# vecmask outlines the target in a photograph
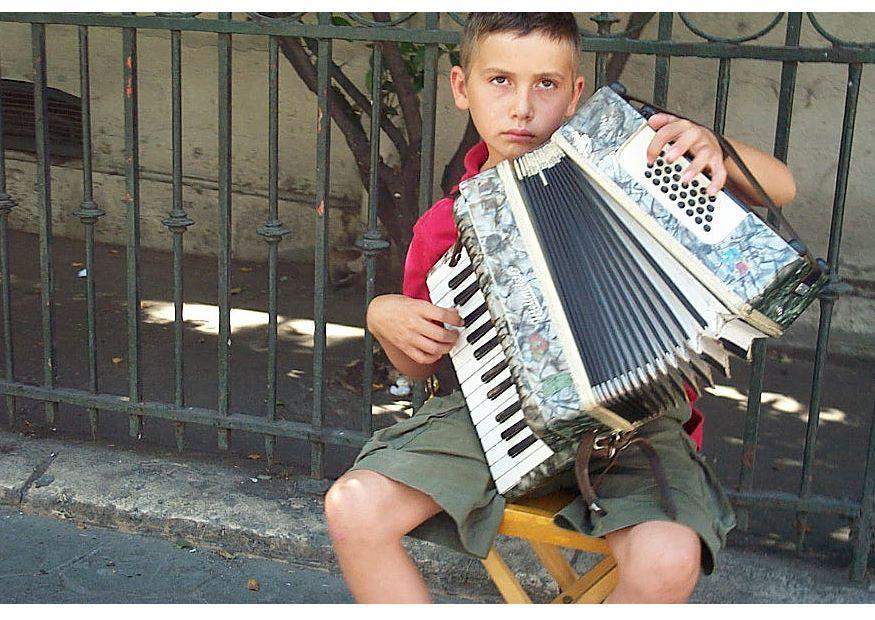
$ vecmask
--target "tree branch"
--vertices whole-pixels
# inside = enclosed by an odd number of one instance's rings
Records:
[[[332,77],[345,95],[367,115],[371,116],[371,101],[355,85],[346,75],[340,67],[332,60],[330,69]],[[398,151],[403,154],[408,150],[409,146],[400,128],[393,124],[386,113],[381,109],[380,125],[382,129]],[[306,53],[312,59],[316,57],[316,52],[309,41],[304,40],[303,45]]]
[[[419,106],[419,99],[415,89],[413,81],[401,56],[397,43],[385,40],[381,45],[386,66],[391,76],[398,98],[402,113],[410,147],[417,150],[421,142],[421,128],[422,124]],[[373,13],[374,20],[383,22],[390,21],[390,16],[386,13]]]

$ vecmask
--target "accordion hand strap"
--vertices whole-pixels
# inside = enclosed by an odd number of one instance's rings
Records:
[[[589,465],[593,458],[604,456],[610,459],[596,485],[601,481],[607,469],[611,467],[622,449],[634,444],[645,454],[656,481],[661,506],[666,515],[675,521],[677,517],[677,508],[660,459],[657,453],[650,442],[642,437],[627,436],[625,440],[620,440],[620,445],[612,445],[601,447],[596,447],[596,437],[597,431],[590,431],[581,436],[575,460],[575,475],[582,499],[589,510],[601,516],[605,516],[607,512],[599,503],[598,497],[589,475]]]

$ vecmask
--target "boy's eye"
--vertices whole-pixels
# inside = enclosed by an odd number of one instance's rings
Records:
[[[496,84],[502,85],[506,83],[507,82],[507,78],[503,76],[495,76],[497,77],[493,77],[491,81]]]
[[[548,79],[545,79],[541,80],[540,85],[543,88],[554,88],[555,84],[553,80]]]

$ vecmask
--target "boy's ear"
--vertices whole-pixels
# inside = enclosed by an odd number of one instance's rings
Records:
[[[571,100],[567,109],[566,110],[566,118],[572,117],[576,110],[585,85],[585,80],[583,76],[578,75],[575,79],[573,85],[573,92]]]
[[[469,110],[469,105],[467,91],[466,77],[463,69],[459,66],[453,66],[450,73],[450,77],[451,87],[456,107],[460,110]]]

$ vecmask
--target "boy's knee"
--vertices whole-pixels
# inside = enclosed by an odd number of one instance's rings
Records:
[[[694,589],[700,575],[701,543],[697,534],[691,529],[684,527],[675,529],[662,529],[655,531],[637,533],[617,556],[620,579],[625,580],[628,586],[638,593],[643,601],[659,603],[685,602]]]
[[[372,542],[382,535],[393,535],[389,526],[391,511],[387,510],[385,492],[375,477],[368,472],[355,471],[347,473],[336,481],[325,495],[324,508],[330,536],[337,543],[349,542],[361,538]]]

